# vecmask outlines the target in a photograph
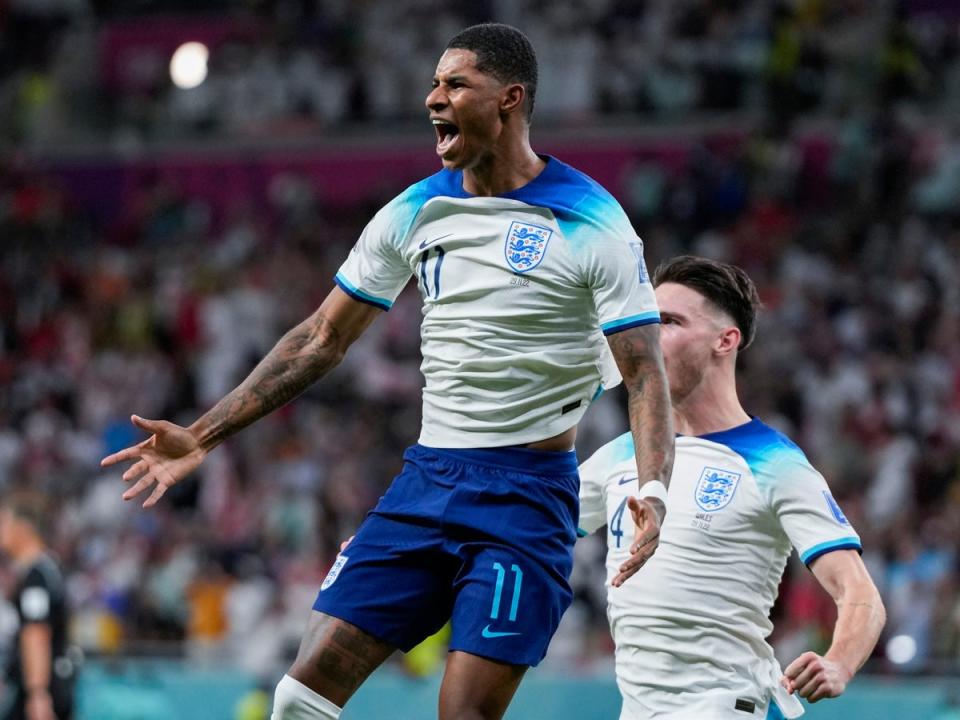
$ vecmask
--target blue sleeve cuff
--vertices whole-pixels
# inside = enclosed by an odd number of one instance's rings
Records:
[[[607,336],[632,328],[661,322],[659,311],[652,311],[601,324],[601,329],[604,335]]]
[[[357,288],[344,277],[341,273],[337,273],[334,279],[335,283],[346,293],[353,299],[378,308],[387,311],[392,307],[392,302],[386,299],[377,297],[364,292]]]
[[[838,550],[853,549],[862,554],[862,546],[860,540],[855,537],[847,537],[825,542],[816,545],[810,548],[801,554],[800,558],[805,565],[809,566],[814,560],[827,553]]]

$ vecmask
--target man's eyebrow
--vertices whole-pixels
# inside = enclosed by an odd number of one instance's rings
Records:
[[[452,75],[444,79],[446,83],[457,82],[461,82],[466,80],[466,76],[460,75]],[[433,82],[439,84],[440,80],[438,75],[434,75]]]

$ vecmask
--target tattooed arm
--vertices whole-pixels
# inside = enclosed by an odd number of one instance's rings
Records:
[[[628,409],[641,487],[648,481],[658,481],[668,487],[674,458],[674,439],[673,420],[669,397],[669,390],[659,343],[659,325],[652,324],[629,329],[609,336],[608,341],[621,373],[628,396]],[[639,499],[631,496],[627,501],[637,528],[630,558],[622,565],[612,584],[618,586],[639,569],[653,553],[659,541],[659,530],[666,511],[664,504],[656,498]]]
[[[288,402],[339,364],[347,349],[370,324],[380,310],[354,300],[335,287],[314,314],[289,331],[261,361],[243,382],[187,429],[166,421],[147,420],[133,415],[133,424],[153,434],[146,441],[102,459],[101,466],[107,466],[127,460],[137,460],[123,475],[124,481],[138,480],[122,495],[127,501],[154,485],[154,490],[144,503],[144,508],[154,505],[170,487],[198,467],[208,453],[227,437]]]

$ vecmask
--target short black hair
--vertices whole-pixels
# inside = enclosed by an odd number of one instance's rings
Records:
[[[701,294],[713,305],[730,316],[741,331],[740,350],[746,349],[752,342],[755,336],[757,315],[762,306],[756,286],[744,270],[738,266],[702,257],[683,255],[663,262],[655,269],[653,283],[655,287],[668,282],[683,285]]]
[[[461,31],[448,42],[446,49],[462,49],[474,52],[476,56],[476,66],[479,71],[492,76],[503,83],[522,83],[526,92],[526,115],[528,119],[532,116],[534,106],[538,75],[538,68],[536,55],[532,45],[524,33],[509,25],[498,23],[484,23],[471,26]]]

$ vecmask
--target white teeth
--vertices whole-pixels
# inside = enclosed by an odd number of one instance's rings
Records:
[[[438,119],[434,119],[433,121],[432,119],[432,124],[437,125],[451,125],[453,124],[447,121]]]

